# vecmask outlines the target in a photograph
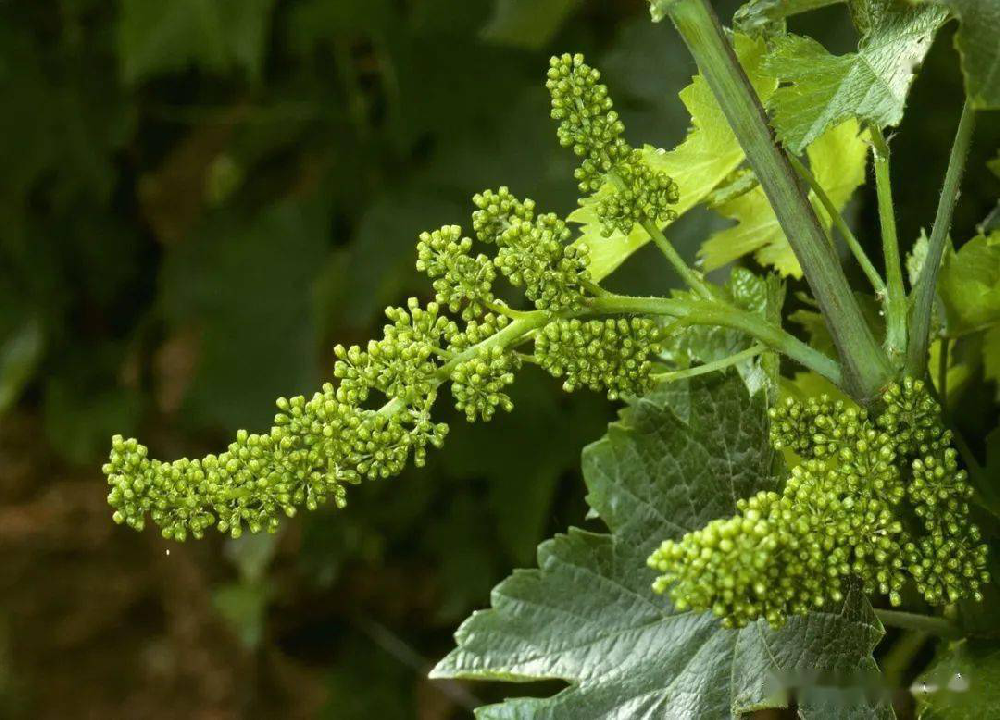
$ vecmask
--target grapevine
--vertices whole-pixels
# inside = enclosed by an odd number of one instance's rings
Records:
[[[230,535],[278,531],[282,518],[329,503],[343,508],[351,485],[392,478],[445,444],[451,430],[436,408],[443,397],[471,424],[514,410],[512,387],[525,365],[536,365],[572,392],[588,389],[629,405],[593,454],[588,502],[612,534],[571,533],[540,548],[538,573],[495,593],[496,615],[474,617],[463,629],[451,677],[536,678],[533,662],[560,643],[513,632],[496,647],[474,649],[498,631],[489,624],[516,604],[541,617],[554,608],[586,626],[592,609],[573,606],[576,590],[559,596],[573,611],[537,599],[545,578],[593,574],[613,580],[593,594],[642,618],[636,635],[658,628],[681,646],[709,622],[737,664],[748,625],[762,645],[784,632],[807,632],[818,615],[863,635],[858,669],[871,659],[869,612],[911,628],[953,631],[952,619],[986,598],[991,585],[989,534],[980,510],[998,513],[981,468],[947,412],[952,345],[983,332],[967,355],[983,352],[982,373],[998,380],[1000,244],[993,215],[981,224],[965,258],[947,244],[984,82],[976,76],[961,113],[933,227],[906,258],[907,289],[892,180],[890,128],[899,124],[914,69],[950,11],[971,29],[961,12],[935,4],[850,3],[860,39],[857,52],[839,56],[787,31],[786,16],[817,6],[753,0],[736,15],[738,31],[725,31],[707,0],[652,0],[654,19],[670,18],[700,71],[682,97],[693,115],[688,137],[674,152],[632,145],[599,70],[578,53],[552,56],[544,76],[557,141],[574,156],[580,209],[564,217],[503,185],[473,195],[467,225],[448,224],[417,236],[414,266],[427,280],[426,295],[387,309],[381,336],[359,345],[334,347],[333,379],[310,397],[279,398],[272,426],[262,434],[241,430],[225,451],[198,459],[157,460],[135,438],[114,437],[105,471],[114,521],[142,531],[150,520],[167,539],[202,538],[211,527]],[[661,254],[681,284],[662,296],[618,295],[602,282],[647,241]],[[703,265],[689,264],[666,236],[681,214],[701,204],[734,222],[702,245]],[[871,161],[885,279],[843,213]],[[795,295],[809,343],[782,326],[785,277],[804,278],[810,290]],[[749,255],[778,271],[764,279],[739,266],[721,286],[707,272]],[[838,239],[862,271],[874,297],[855,292],[841,266]],[[616,626],[581,645],[597,656],[629,634]],[[580,669],[559,659],[547,675],[585,686],[592,678],[560,674]],[[947,617],[900,616],[895,608],[914,603]],[[953,263],[981,287],[957,288]],[[634,530],[643,522],[659,528],[640,540]],[[695,389],[712,408],[692,408]],[[833,387],[828,394],[805,391],[818,384]],[[738,405],[750,419],[727,416]],[[714,372],[719,385],[700,384]]]

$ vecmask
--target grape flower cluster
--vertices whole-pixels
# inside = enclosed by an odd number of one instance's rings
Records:
[[[590,280],[588,247],[574,241],[565,221],[502,187],[475,195],[471,238],[454,224],[418,236],[416,268],[430,279],[435,300],[424,304],[412,297],[404,308],[388,308],[382,337],[363,346],[335,347],[334,383],[328,383],[311,397],[280,398],[272,429],[259,435],[241,431],[224,452],[200,459],[166,462],[150,458],[147,448],[133,439],[113,438],[109,461],[104,466],[115,520],[141,531],[149,517],[168,539],[200,538],[210,526],[238,537],[243,531],[275,531],[282,515],[293,516],[300,506],[312,509],[329,500],[343,507],[347,485],[397,475],[410,463],[423,465],[428,447],[440,447],[450,429],[431,415],[441,385],[449,381],[455,406],[470,421],[491,419],[498,408],[510,412],[513,403],[506,392],[526,357],[564,379],[567,391],[584,386],[605,391],[612,398],[643,391],[649,384],[652,359],[659,351],[659,330],[653,321],[642,318],[584,319],[595,284]],[[668,204],[677,200],[676,185],[665,175],[652,172],[622,138],[623,130],[597,74],[578,56],[554,58],[547,78],[560,140],[586,159],[577,175],[585,192],[602,190],[607,222],[626,232],[640,219],[662,220],[669,216]],[[498,297],[495,285],[500,278],[521,289],[534,310],[514,310]],[[534,341],[534,354],[522,353],[517,347]],[[618,188],[608,195],[607,180]]]
[[[988,582],[987,550],[970,515],[969,501],[972,491],[966,472],[959,469],[950,431],[942,427],[940,408],[921,381],[907,379],[889,386],[882,399],[881,410],[874,415],[823,396],[802,402],[790,400],[770,411],[772,446],[791,450],[803,460],[792,470],[782,493],[762,492],[737,502],[736,516],[715,520],[677,540],[665,540],[648,559],[649,566],[661,573],[652,586],[657,593],[668,592],[677,610],[711,610],[726,627],[739,628],[762,617],[777,628],[790,616],[831,606],[842,600],[850,582],[858,583],[866,593],[887,595],[892,606],[900,605],[902,586],[910,580],[929,605],[945,605],[966,598],[982,599],[980,588]]]
[[[575,173],[581,191],[586,194],[596,194],[598,214],[608,235],[615,231],[628,234],[636,224],[645,221],[661,223],[673,220],[676,216],[669,206],[679,200],[677,184],[664,173],[653,170],[643,159],[641,151],[630,146],[624,139],[624,126],[613,106],[606,86],[600,83],[600,72],[589,66],[581,54],[564,54],[551,59],[547,83],[551,98],[551,117],[559,123],[557,134],[562,145],[573,150],[582,161]]]

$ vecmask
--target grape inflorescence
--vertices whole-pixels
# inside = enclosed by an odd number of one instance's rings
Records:
[[[823,396],[801,402],[790,399],[770,411],[772,443],[776,449],[789,449],[802,459],[792,470],[782,493],[764,492],[738,502],[735,517],[715,521],[676,540],[667,540],[649,557],[648,565],[661,573],[652,586],[657,593],[669,593],[677,610],[710,610],[728,627],[740,628],[760,618],[778,627],[790,616],[833,606],[842,600],[852,581],[868,593],[886,595],[893,606],[900,605],[903,587],[910,580],[929,605],[945,605],[966,598],[981,600],[981,587],[988,582],[986,547],[970,517],[969,499],[973,493],[965,471],[958,468],[957,453],[951,446],[951,433],[942,426],[940,408],[923,383],[908,378],[889,387],[882,398],[881,410],[873,414]]]
[[[502,187],[475,195],[471,237],[453,224],[419,235],[416,268],[430,279],[435,301],[424,304],[412,297],[404,308],[388,308],[382,337],[363,346],[335,347],[334,382],[310,397],[280,398],[272,429],[259,435],[241,431],[225,452],[200,459],[165,462],[150,458],[146,447],[116,435],[105,468],[115,520],[141,531],[149,517],[169,539],[201,537],[210,526],[238,537],[243,531],[275,531],[281,516],[293,516],[300,506],[312,509],[329,500],[343,507],[347,485],[397,475],[410,463],[423,465],[428,447],[440,447],[450,429],[431,415],[441,384],[450,381],[455,406],[470,421],[491,419],[499,408],[510,412],[513,403],[506,391],[526,357],[563,379],[567,391],[581,386],[605,391],[612,399],[646,390],[653,360],[659,351],[659,330],[652,320],[632,317],[581,321],[588,312],[587,302],[599,288],[590,276],[588,246],[574,240],[565,220]],[[559,139],[583,158],[577,176],[584,193],[601,192],[601,217],[607,226],[628,233],[636,222],[670,218],[669,204],[677,201],[677,187],[668,176],[651,171],[623,138],[624,129],[596,72],[577,55],[552,59],[548,78]],[[500,298],[496,283],[501,278],[520,289],[533,310],[513,310]],[[517,347],[534,341],[534,354],[522,353]]]

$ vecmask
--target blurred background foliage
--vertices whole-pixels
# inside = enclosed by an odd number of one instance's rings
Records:
[[[676,96],[694,67],[670,27],[650,25],[643,0],[71,0],[8,0],[0,5],[0,718],[146,718],[311,717],[450,718],[502,695],[504,689],[428,682],[424,671],[449,648],[453,629],[513,567],[533,564],[535,544],[585,515],[577,462],[581,446],[599,436],[615,410],[602,397],[562,394],[557,382],[528,369],[513,392],[516,411],[484,427],[455,420],[448,444],[423,470],[353,490],[347,511],[322,510],[286,523],[279,535],[174,545],[112,525],[99,469],[112,432],[137,435],[160,457],[204,454],[224,445],[237,428],[266,428],[276,396],[309,393],[330,375],[333,343],[361,343],[378,331],[382,307],[428,291],[412,266],[418,232],[468,220],[473,192],[503,184],[563,214],[575,207],[574,161],[556,143],[543,84],[549,53],[583,50],[602,67],[634,141],[670,147],[684,137],[688,120]],[[949,37],[940,37],[915,88],[894,166],[902,237],[914,238],[930,218],[959,105],[960,80]],[[955,227],[967,237],[997,194],[983,166],[973,163]],[[842,52],[856,41],[843,8],[831,8],[792,23]],[[661,292],[673,282],[657,255],[640,252],[612,283],[618,287]],[[692,212],[673,233],[689,257],[718,219]],[[863,236],[873,238],[877,214],[869,189],[851,207]],[[997,146],[998,129],[981,132],[979,144]],[[736,3],[716,3],[727,20]]]

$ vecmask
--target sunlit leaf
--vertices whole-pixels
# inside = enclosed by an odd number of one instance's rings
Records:
[[[783,86],[776,91],[771,101],[775,124],[783,141],[792,151],[799,152],[830,128],[850,118],[860,118],[881,127],[897,125],[900,121],[915,69],[922,61],[947,13],[937,6],[909,4],[887,0],[855,0],[852,4],[852,13],[862,35],[857,52],[838,56],[832,55],[818,42],[810,38],[792,35],[775,38],[763,69],[783,81]]]

